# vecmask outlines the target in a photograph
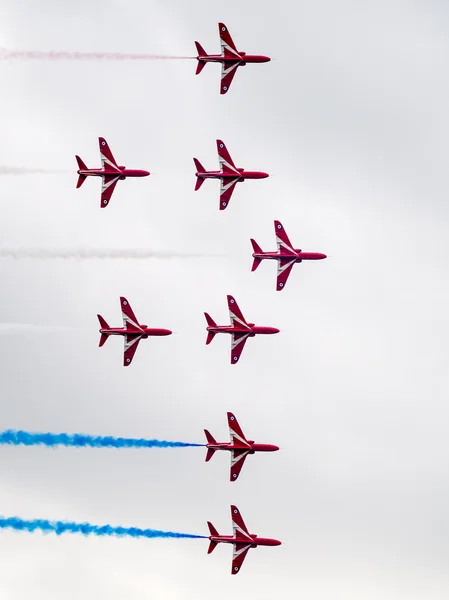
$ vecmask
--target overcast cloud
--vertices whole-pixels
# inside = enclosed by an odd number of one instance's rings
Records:
[[[207,534],[206,519],[222,533],[230,533],[229,503],[237,503],[251,531],[283,540],[282,547],[251,550],[238,577],[230,576],[231,549],[221,546],[209,557],[205,540],[137,540],[47,536],[6,531],[0,532],[0,596],[6,600],[29,598],[169,600],[306,598],[312,600],[445,600],[449,597],[448,372],[448,107],[449,7],[438,0],[227,2],[168,0],[97,1],[4,0],[0,6],[0,48],[193,55],[195,39],[210,53],[219,52],[217,21],[226,22],[239,50],[270,55],[273,62],[240,69],[227,96],[219,96],[219,66],[209,65],[195,78],[195,61],[104,62],[0,60],[1,100],[0,186],[1,382],[0,429],[83,433],[201,442],[205,426],[221,441],[227,440],[226,410],[234,411],[247,435],[260,442],[279,444],[281,452],[249,458],[237,483],[228,482],[229,457],[221,454],[205,465],[203,448],[132,450],[0,447],[0,513],[6,516],[76,520]],[[99,350],[97,311],[112,325],[120,325],[119,295],[126,295],[142,322],[172,329],[177,335],[143,341],[129,370],[122,367],[122,340],[112,339]],[[275,293],[275,265],[266,262],[251,274],[251,236],[266,250],[275,250],[273,219],[281,219],[295,247],[326,253],[328,260],[296,266],[283,293]],[[281,329],[280,335],[249,340],[238,366],[229,365],[229,339],[219,336],[206,348],[204,311],[226,324],[228,292],[234,295],[247,319]],[[226,212],[218,211],[218,182],[208,182],[195,194],[193,155],[208,168],[217,168],[215,139],[223,138],[237,166],[268,171],[272,177],[239,185]],[[75,153],[91,168],[99,165],[97,138],[104,135],[120,164],[152,171],[148,179],[120,181],[108,208],[100,211],[100,182],[90,179],[77,191]],[[188,258],[68,260],[50,258],[61,249],[205,255]],[[45,259],[11,258],[2,249],[44,250]]]

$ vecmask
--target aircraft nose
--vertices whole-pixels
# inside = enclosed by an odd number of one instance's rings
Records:
[[[322,253],[320,255],[320,259],[324,259],[327,258],[327,255]]]
[[[280,332],[281,331],[277,328],[271,328],[272,332],[271,330],[271,333],[276,334]]]
[[[274,539],[273,542],[273,546],[281,545],[282,543],[281,541],[277,540]]]
[[[173,332],[170,330],[166,329],[162,329],[161,331],[161,335],[167,336],[172,334]]]
[[[142,170],[141,172],[142,176],[149,176],[150,174],[150,172],[145,170]]]
[[[263,58],[262,62],[270,62],[271,60],[271,58],[267,56],[262,56],[262,60]]]

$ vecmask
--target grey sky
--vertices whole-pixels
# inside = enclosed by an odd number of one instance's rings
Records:
[[[220,440],[227,440],[226,410],[234,411],[246,433],[258,441],[281,445],[279,453],[250,457],[237,483],[228,483],[229,457],[219,455],[205,465],[203,448],[136,451],[0,448],[0,514],[141,526],[207,534],[206,519],[222,533],[230,532],[229,503],[237,503],[251,531],[283,540],[282,547],[252,550],[239,576],[230,577],[231,549],[221,546],[209,557],[205,541],[95,539],[9,532],[0,533],[0,595],[7,600],[34,598],[166,600],[305,598],[309,600],[442,600],[448,598],[448,347],[449,325],[447,157],[449,87],[447,77],[449,10],[445,2],[415,0],[276,2],[149,1],[67,2],[4,0],[0,8],[0,47],[15,49],[129,52],[194,55],[194,39],[209,52],[219,52],[217,21],[224,20],[240,50],[271,55],[272,62],[239,69],[228,96],[219,96],[219,66],[209,65],[195,78],[195,61],[89,62],[2,61],[0,67],[2,85],[0,166],[63,170],[55,174],[0,175],[0,247],[43,249],[115,248],[227,255],[223,258],[92,261],[0,259],[2,323],[71,327],[73,331],[13,332],[0,335],[2,395],[0,427],[202,442],[204,426]],[[144,323],[176,330],[176,336],[142,342],[130,369],[122,368],[122,340],[112,339],[98,350],[97,311],[112,324],[120,325],[119,295],[124,294]],[[233,293],[248,320],[281,328],[280,335],[250,340],[237,367],[229,365],[229,340],[218,337],[206,348],[204,310],[220,323],[227,322],[226,293]],[[226,212],[218,212],[218,183],[208,182],[194,194],[194,155],[209,169],[217,165],[215,138],[223,139],[238,166],[269,171],[271,178],[239,185]],[[296,247],[328,254],[328,260],[296,266],[283,293],[275,293],[275,266],[264,263],[252,274],[250,236],[265,250],[275,250],[273,219],[280,218]],[[120,182],[107,209],[99,209],[99,181],[89,180],[77,191],[75,153],[90,166],[99,166],[97,136],[105,136],[120,164],[152,171],[150,178]]]

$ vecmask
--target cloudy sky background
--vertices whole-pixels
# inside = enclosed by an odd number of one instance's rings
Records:
[[[220,440],[227,440],[226,410],[234,411],[249,438],[282,446],[280,453],[250,457],[237,484],[228,482],[229,456],[219,455],[205,465],[203,449],[121,451],[0,447],[0,513],[10,517],[65,519],[207,534],[206,520],[211,520],[222,534],[230,532],[229,503],[237,503],[251,531],[283,540],[283,546],[251,551],[239,576],[230,577],[231,550],[223,546],[207,557],[207,541],[102,539],[7,532],[0,533],[1,597],[7,600],[45,599],[201,599],[297,597],[313,600],[440,600],[448,598],[448,358],[449,318],[447,177],[449,16],[448,4],[437,0],[344,1],[219,3],[207,1],[128,2],[3,0],[0,9],[0,47],[15,49],[128,52],[193,56],[195,38],[211,53],[219,52],[217,21],[225,21],[239,49],[273,56],[273,62],[239,69],[228,96],[219,96],[219,66],[209,65],[195,78],[195,61],[93,62],[1,61],[0,165],[61,170],[53,174],[0,176],[0,247],[56,249],[117,248],[206,254],[203,258],[137,261],[1,260],[1,323],[49,326],[46,332],[0,332],[2,395],[0,429],[84,433],[202,442],[204,426]],[[97,311],[112,325],[121,324],[118,296],[127,295],[139,319],[151,325],[172,328],[177,335],[142,342],[130,369],[122,368],[122,340],[114,339],[98,350]],[[206,348],[204,309],[220,323],[227,323],[226,293],[234,294],[248,320],[281,328],[281,334],[249,341],[238,366],[229,365],[229,339],[218,337]],[[251,274],[251,236],[266,250],[275,250],[273,219],[281,219],[295,247],[327,253],[328,260],[296,266],[283,293],[275,293],[275,264],[267,263]],[[194,194],[194,155],[209,169],[217,166],[215,138],[223,138],[238,166],[270,172],[271,178],[239,185],[226,212],[218,211],[218,182],[208,182]],[[97,136],[105,136],[120,165],[151,170],[150,178],[119,183],[108,209],[99,210],[100,181],[90,179],[77,191],[75,153],[91,167],[99,165]]]

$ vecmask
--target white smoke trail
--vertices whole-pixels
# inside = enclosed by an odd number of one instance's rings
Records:
[[[15,175],[38,174],[52,174],[65,173],[74,172],[69,170],[47,169],[34,168],[20,167],[16,167],[6,166],[0,165],[0,175]]]
[[[97,60],[116,61],[145,60],[168,60],[172,59],[187,60],[194,59],[197,57],[144,54],[121,53],[101,52],[80,52],[58,51],[39,51],[9,50],[4,48],[0,48],[0,59],[6,60],[11,59],[54,60],[89,60],[93,61]]]
[[[152,259],[177,259],[200,258],[220,258],[222,255],[199,253],[156,252],[151,250],[125,249],[56,249],[30,248],[26,249],[20,248],[0,248],[0,258],[21,259],[53,259],[76,260],[89,260],[124,259],[122,260],[137,259],[145,260]]]
[[[66,326],[51,326],[31,324],[15,323],[0,323],[0,335],[4,335],[26,333],[36,333],[59,332],[63,332],[74,331],[74,329],[70,327]]]

